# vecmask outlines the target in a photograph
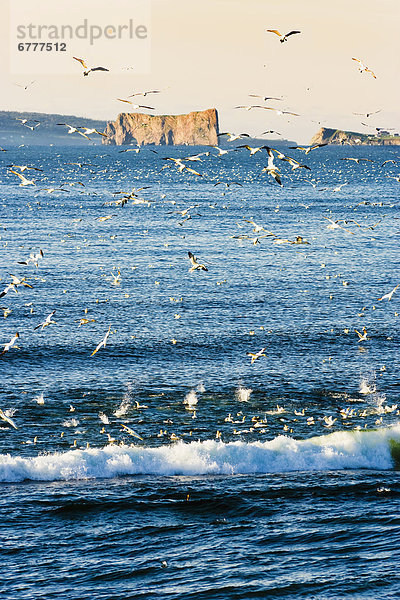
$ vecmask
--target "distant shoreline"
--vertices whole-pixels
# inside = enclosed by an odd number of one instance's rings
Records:
[[[369,134],[322,127],[313,137],[310,142],[310,145],[325,143],[331,145],[352,145],[385,146],[391,146],[400,145],[400,134],[391,134],[383,129],[375,134]]]

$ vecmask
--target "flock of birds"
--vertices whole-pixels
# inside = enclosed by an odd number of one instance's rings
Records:
[[[267,144],[256,146],[244,143],[231,148],[214,145],[209,150],[193,155],[178,157],[173,156],[161,157],[164,162],[159,171],[176,169],[177,177],[195,177],[206,178],[199,165],[195,170],[190,165],[194,163],[201,165],[208,159],[223,160],[224,156],[236,152],[248,152],[250,157],[265,155],[266,165],[261,169],[260,178],[264,173],[280,187],[284,186],[285,177],[291,181],[291,172],[311,172],[311,167]],[[284,432],[293,433],[294,422],[300,417],[305,417],[308,426],[316,425],[316,420],[313,416],[307,417],[305,408],[295,410],[293,422],[289,423],[281,414],[289,412],[284,407],[277,405],[276,409],[267,412],[262,416],[251,416],[249,428],[234,429],[233,434],[241,435],[255,431],[266,432],[268,424],[267,416],[280,415]],[[264,238],[268,238],[273,244],[306,245],[311,243],[301,235],[296,235],[293,239],[282,237],[250,218],[244,218],[240,228],[246,223],[251,225],[253,232],[229,236],[242,242],[249,239],[255,247]],[[377,414],[376,424],[381,423],[383,414],[400,413],[395,405],[386,407],[382,401],[377,407],[360,411],[344,407],[339,412],[342,421],[348,423],[357,416],[363,418],[371,414]],[[139,192],[147,188],[143,186],[127,192],[114,192],[118,198],[102,204],[120,208],[128,205],[144,204],[150,207],[153,203],[140,197]],[[323,216],[328,222],[328,229],[341,231],[354,236],[351,225],[368,230],[374,229],[381,221],[373,225],[361,224],[353,219],[344,220]],[[43,172],[37,166],[9,164],[9,173],[18,178],[20,187],[37,186],[36,181],[25,176],[28,171]],[[0,292],[0,298],[5,298],[11,292],[17,294],[20,287],[33,288],[28,278],[10,275],[10,279]],[[108,137],[96,128],[61,123],[57,125],[68,128],[68,134],[75,134],[89,141],[92,135]],[[186,254],[189,261],[188,272],[193,273],[209,272],[209,267],[190,250]],[[161,93],[162,90],[148,90],[134,93],[126,99],[116,98],[121,102],[127,103],[135,110],[140,109],[155,110],[152,106],[137,104],[128,98]],[[296,113],[260,104],[237,105],[235,108],[249,111],[255,109],[273,111],[279,115],[300,116]],[[3,346],[0,355],[4,361],[9,353],[17,350],[22,340],[19,331],[15,333]],[[45,254],[41,248],[18,263],[26,267],[31,266],[37,269]],[[199,213],[193,213],[199,204],[192,204],[174,212],[181,217],[179,227]],[[84,78],[95,72],[107,72],[107,68],[100,66],[89,67],[84,58],[72,57],[82,66]],[[221,132],[217,137],[226,139],[228,143],[243,141],[251,137],[246,133]],[[251,365],[267,357],[267,346],[246,352]],[[57,309],[53,310],[32,329],[42,331],[57,323],[54,318]],[[192,418],[196,419],[197,392],[193,390],[184,400],[185,407],[191,411]],[[67,185],[85,186],[80,180],[49,188],[37,188],[49,193],[68,192]],[[327,145],[323,142],[307,146],[294,146],[289,148],[308,155]],[[110,324],[102,339],[88,356],[93,357],[107,345],[112,329]],[[296,29],[284,34],[274,29],[267,29],[269,33],[276,35],[281,43],[286,43],[290,37],[302,33]],[[247,417],[240,410],[234,418],[230,412],[223,422],[242,425]],[[0,410],[0,418],[9,426],[17,430],[12,411]],[[223,196],[235,186],[243,187],[242,183],[235,181],[217,181],[213,186],[224,186]],[[400,283],[376,299],[376,302],[391,301],[399,287]],[[332,428],[340,416],[326,415],[320,419],[325,428]],[[361,332],[355,328],[354,333],[359,344],[370,339],[365,325]],[[352,58],[357,62],[360,73],[366,73],[376,79],[376,74],[357,58]],[[371,159],[349,156],[341,159],[356,164],[375,162]],[[238,402],[248,402],[251,391],[240,388],[237,393]],[[157,437],[178,440],[180,436],[163,428]],[[33,132],[41,122],[18,119],[23,127],[29,128]],[[123,422],[123,432],[142,441],[143,437]],[[248,95],[265,101],[282,101],[282,98],[253,94]],[[112,273],[112,285],[118,286],[121,282],[120,270],[116,274]],[[85,316],[80,318],[78,328],[95,321]],[[102,412],[99,417],[104,426],[111,424],[109,418]],[[119,152],[142,152],[143,147],[121,149]],[[319,184],[313,178],[306,178],[307,183],[317,190]],[[354,113],[367,118],[381,111],[373,111],[364,113]],[[114,215],[103,215],[97,220],[104,221],[112,219]],[[11,308],[1,307],[5,318],[10,314]],[[107,433],[109,444],[117,441],[103,428],[103,433]],[[292,171],[282,174],[282,165],[288,165]],[[339,191],[347,182],[336,185],[331,191]],[[135,410],[144,410],[149,407],[138,403]],[[400,182],[400,176],[385,175]],[[86,163],[70,163],[82,168]],[[390,160],[382,164],[381,169],[388,163],[396,163]],[[217,430],[216,438],[221,439],[221,432]],[[260,135],[278,132],[269,130]],[[374,393],[371,388],[365,393]],[[119,418],[126,413],[120,411]],[[176,340],[172,338],[171,343],[176,344]],[[71,413],[76,410],[71,406]],[[361,314],[368,308],[364,307]],[[77,446],[75,439],[73,446]]]

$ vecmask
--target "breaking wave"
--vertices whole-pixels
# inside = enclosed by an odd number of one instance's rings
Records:
[[[47,454],[29,458],[18,456],[0,455],[0,482],[17,482],[25,480],[48,481],[101,478],[110,478],[129,475],[222,475],[276,473],[295,471],[317,471],[359,469],[392,470],[400,463],[400,424],[393,427],[366,431],[343,431],[301,440],[281,435],[270,441],[248,443],[240,441],[226,443],[216,440],[210,440],[187,443],[181,442],[158,447],[108,445],[102,448],[75,449],[62,453]]]

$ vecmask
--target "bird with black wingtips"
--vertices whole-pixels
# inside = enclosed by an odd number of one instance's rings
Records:
[[[189,251],[188,254],[192,266],[189,270],[189,272],[194,272],[192,271],[199,270],[208,271],[208,269],[205,265],[198,262],[197,259],[193,253]]]
[[[38,253],[31,252],[29,256],[26,260],[22,260],[18,261],[19,266],[20,265],[28,265],[32,264],[36,267],[39,267],[38,263],[39,259],[43,258],[44,254],[42,249],[40,249]]]
[[[289,36],[291,36],[295,34],[299,34],[302,32],[298,30],[293,30],[285,34],[283,34],[278,30],[274,30],[268,29],[265,31],[270,32],[275,34],[279,37],[279,41],[282,43],[286,42]]]
[[[381,109],[372,112],[362,113],[353,112],[354,115],[363,116],[367,118],[370,117],[370,116],[378,113],[381,112],[382,109]]]
[[[228,141],[231,142],[236,140],[241,139],[244,137],[250,137],[249,134],[246,133],[236,134],[229,132],[223,132],[217,134],[217,137],[228,136]]]
[[[56,324],[56,322],[52,320],[53,315],[55,314],[56,310],[53,310],[46,318],[43,322],[40,323],[33,329],[36,330],[40,328],[43,330],[46,327],[52,324]]]
[[[16,175],[20,178],[21,182],[19,185],[19,186],[36,185],[34,181],[33,180],[29,180],[22,175],[22,174],[17,172],[17,171],[10,170],[10,172]]]
[[[249,97],[254,97],[259,98],[265,101],[272,100],[281,101],[284,99],[282,98],[272,97],[259,95],[255,94],[249,94]]]
[[[15,345],[19,337],[20,337],[18,332],[16,332],[16,333],[11,339],[8,343],[5,344],[3,349],[0,355],[3,355],[10,350],[13,346],[17,348]]]
[[[311,146],[307,147],[298,146],[290,147],[288,148],[291,149],[296,149],[303,150],[307,156],[312,150],[328,145],[327,143],[321,143],[319,144],[315,144]]]
[[[252,147],[248,145],[240,145],[236,147],[236,149],[245,148],[250,151],[250,156],[252,156],[263,149],[267,149],[268,147],[269,146],[253,147]]]
[[[43,172],[43,169],[38,168],[36,167],[32,167],[25,165],[20,165],[10,164],[12,165],[7,165],[8,168],[19,169],[21,173],[25,171],[26,170],[34,170]]]
[[[148,106],[144,105],[140,105],[128,100],[117,98],[117,100],[121,102],[128,103],[132,106],[133,109],[137,109],[141,108],[145,109],[154,110],[156,109],[153,107]]]
[[[99,71],[108,71],[110,70],[106,68],[101,66],[89,68],[85,62],[85,60],[77,57],[73,57],[73,59],[74,59],[80,63],[84,70],[83,73],[84,76],[88,76],[90,72]]]

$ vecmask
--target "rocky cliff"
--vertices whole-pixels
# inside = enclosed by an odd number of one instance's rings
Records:
[[[400,145],[400,136],[396,136],[383,132],[378,135],[371,135],[355,132],[331,129],[322,127],[313,137],[311,140],[310,145],[325,143],[331,144],[370,145]]]
[[[152,115],[137,113],[121,113],[114,122],[109,122],[104,132],[108,137],[103,139],[103,143],[119,145],[136,143],[140,145],[144,144],[167,145],[215,145],[219,142],[217,137],[218,129],[218,115],[215,107],[202,111],[196,111],[181,115]]]

